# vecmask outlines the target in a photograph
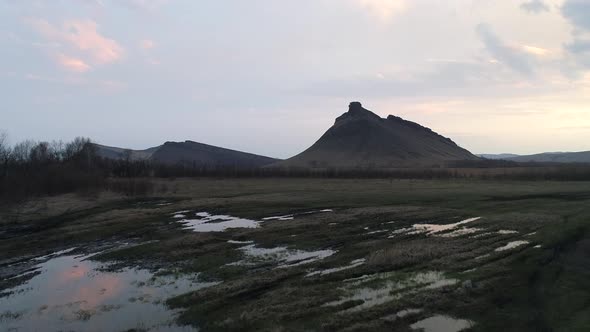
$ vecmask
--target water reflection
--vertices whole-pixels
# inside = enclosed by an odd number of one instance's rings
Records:
[[[415,224],[411,227],[394,230],[388,238],[393,238],[400,235],[413,235],[424,234],[429,236],[450,237],[456,237],[464,235],[471,234],[484,230],[480,228],[471,228],[465,227],[465,225],[481,219],[481,217],[475,217],[460,221],[460,222],[449,224]]]
[[[222,232],[228,229],[235,228],[256,228],[260,226],[260,222],[248,219],[225,215],[213,215],[206,212],[201,212],[194,214],[198,219],[182,219],[178,221],[184,225],[184,229],[191,230],[195,232]]]
[[[278,267],[291,267],[311,263],[315,261],[323,259],[336,253],[337,252],[329,249],[313,251],[307,251],[295,249],[289,249],[286,247],[262,248],[252,244],[237,248],[245,254],[244,260],[231,263],[227,265],[252,265],[273,263],[274,264],[278,264]]]
[[[69,256],[54,257],[36,266],[37,274],[24,284],[8,290],[11,294],[0,299],[0,315],[3,329],[25,331],[121,331],[131,329],[140,329],[154,331],[193,331],[193,328],[178,326],[174,324],[174,313],[163,304],[167,298],[216,284],[198,281],[198,275],[186,276],[155,276],[147,270],[139,269],[125,269],[115,272],[102,271],[103,266],[99,263],[84,259],[85,257],[67,255]]]
[[[428,271],[426,272],[419,272],[402,279],[398,279],[396,273],[386,273],[371,275],[367,275],[358,278],[345,280],[348,285],[343,288],[349,294],[339,300],[326,303],[322,306],[336,306],[353,301],[360,302],[355,306],[344,311],[349,312],[362,310],[398,299],[412,292],[424,290],[432,290],[454,285],[458,283],[457,279],[448,279],[443,272],[435,271]],[[374,283],[377,281],[381,283],[377,288]]]
[[[520,240],[518,241],[514,241],[510,242],[504,246],[502,247],[496,248],[495,251],[499,252],[508,250],[513,249],[520,246],[529,244],[529,241]]]

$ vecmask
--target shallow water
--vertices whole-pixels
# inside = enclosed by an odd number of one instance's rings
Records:
[[[415,330],[421,330],[425,332],[458,332],[466,329],[471,327],[475,324],[469,320],[457,319],[446,316],[441,315],[437,315],[417,322],[411,325],[411,328]]]
[[[394,314],[383,317],[382,319],[388,321],[392,322],[398,320],[396,319],[404,318],[409,316],[418,314],[423,312],[423,309],[413,309],[409,308],[411,309],[405,309],[398,312]]]
[[[130,329],[144,329],[152,331],[195,331],[193,327],[179,326],[174,323],[175,312],[170,310],[163,304],[166,299],[184,293],[216,284],[198,281],[198,275],[186,276],[155,276],[146,269],[125,269],[115,272],[100,271],[104,266],[100,263],[85,259],[85,257],[70,255],[53,257],[37,265],[35,269],[38,273],[25,283],[7,291],[12,292],[8,296],[0,298],[0,315],[3,329],[25,331],[122,331]]]
[[[520,240],[518,241],[514,241],[510,242],[504,246],[502,247],[496,248],[495,251],[499,252],[508,250],[513,249],[520,246],[524,245],[529,244],[529,241]]]
[[[455,237],[474,233],[484,230],[480,228],[468,228],[463,225],[465,225],[480,219],[482,217],[475,217],[473,218],[469,218],[456,223],[448,224],[415,224],[411,227],[394,230],[389,237],[393,238],[399,235],[411,235],[424,234],[430,236],[451,237]]]
[[[517,234],[520,232],[513,230],[499,230],[497,233],[501,235],[508,235],[513,234]]]
[[[177,221],[184,225],[183,229],[191,230],[195,232],[222,232],[234,228],[256,228],[260,227],[260,222],[248,219],[225,215],[212,215],[206,212],[199,212],[194,215],[198,218],[196,219],[182,219]]]
[[[362,300],[363,303],[344,311],[349,312],[358,311],[401,298],[405,295],[413,291],[426,290],[431,290],[453,285],[459,282],[457,279],[449,279],[445,277],[444,273],[437,271],[428,271],[426,272],[420,272],[401,280],[388,280],[396,275],[391,273],[378,274],[370,276],[365,276],[347,281],[349,284],[348,288],[354,287],[347,291],[351,294],[337,301],[325,303],[324,306],[336,306],[349,301],[355,301]],[[384,280],[384,284],[379,288],[362,286],[379,279]]]
[[[299,213],[291,214],[276,216],[266,217],[261,220],[265,221],[269,221],[273,220],[284,221],[291,220],[295,219],[295,217],[303,215],[307,215],[320,213],[333,212],[333,210],[331,209],[324,209],[320,210],[315,210]]]
[[[364,258],[363,259],[359,259],[351,261],[350,264],[345,266],[333,268],[322,270],[314,271],[307,274],[306,277],[312,277],[310,276],[320,275],[320,276],[334,273],[354,268],[362,265],[366,262]]]
[[[336,253],[337,252],[329,249],[325,250],[308,251],[293,249],[289,249],[285,247],[265,248],[260,248],[253,244],[238,248],[246,255],[245,260],[232,263],[229,265],[250,265],[260,263],[277,263],[281,267],[290,267],[309,263],[326,258]]]
[[[439,233],[454,230],[460,226],[467,224],[480,219],[480,217],[476,217],[474,218],[470,218],[456,223],[450,224],[441,224],[443,225],[435,224],[418,224],[412,225],[416,232],[425,233],[429,235],[433,235]]]

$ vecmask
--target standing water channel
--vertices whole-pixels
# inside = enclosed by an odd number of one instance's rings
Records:
[[[90,260],[90,256],[79,256],[67,254],[47,259],[37,258],[40,262],[30,273],[35,275],[23,284],[7,290],[0,300],[0,331],[125,331],[129,330],[152,331],[196,331],[191,326],[177,326],[174,321],[176,313],[165,306],[164,301],[171,297],[216,284],[198,281],[198,275],[186,276],[155,275],[148,270],[127,268],[111,272],[105,270],[106,265]]]

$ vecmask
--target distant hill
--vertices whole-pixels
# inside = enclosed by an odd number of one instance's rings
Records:
[[[168,164],[188,163],[192,164],[224,166],[257,167],[265,166],[280,160],[278,159],[223,148],[195,142],[191,141],[183,142],[166,142],[151,155],[152,160]]]
[[[480,159],[448,138],[442,136],[425,127],[413,122],[407,121],[399,117],[391,115],[384,119],[366,109],[358,102],[351,102],[348,111],[336,119],[335,124],[312,146],[300,154],[284,161],[274,164],[268,167],[286,168],[381,168],[412,167],[426,167],[443,166],[452,162],[468,160],[472,161]]]
[[[255,168],[265,166],[280,161],[278,159],[252,154],[209,145],[191,141],[183,142],[167,142],[162,145],[144,150],[132,150],[95,144],[98,156],[111,159],[125,159],[129,156],[130,160],[148,160],[170,165],[182,164],[186,165],[207,166],[228,166],[244,168]]]
[[[505,153],[501,154],[479,154],[478,156],[486,159],[495,160],[507,160],[510,158],[518,157],[520,156],[516,154]]]
[[[590,151],[583,152],[557,152],[545,153],[530,155],[520,156],[508,159],[508,160],[519,162],[541,162],[564,163],[590,163]]]
[[[479,156],[489,159],[500,160],[505,160],[517,162],[527,162],[550,163],[590,163],[590,151],[583,152],[551,152],[529,155],[501,154],[483,154]]]
[[[97,144],[93,144],[96,148],[97,154],[101,157],[111,159],[126,159],[128,153],[130,158],[130,159],[134,161],[139,160],[145,160],[150,159],[152,155],[161,146],[153,147],[148,149],[142,150],[134,150],[108,146]]]

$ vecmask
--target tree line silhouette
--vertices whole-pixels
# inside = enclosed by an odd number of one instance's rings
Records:
[[[0,134],[0,200],[21,200],[32,196],[51,195],[74,192],[93,193],[108,190],[130,195],[143,195],[152,193],[155,189],[154,178],[210,177],[226,178],[271,177],[315,178],[379,178],[402,179],[468,179],[585,181],[590,180],[590,165],[580,164],[571,164],[563,165],[530,163],[526,164],[504,161],[495,161],[489,160],[457,162],[442,167],[385,169],[367,167],[355,169],[257,168],[246,168],[229,165],[205,165],[192,162],[186,162],[173,165],[159,163],[148,160],[133,160],[130,153],[123,153],[124,158],[114,159],[103,158],[98,155],[96,147],[90,139],[79,137],[69,142],[38,142],[27,140],[11,146],[7,143],[6,135]]]

